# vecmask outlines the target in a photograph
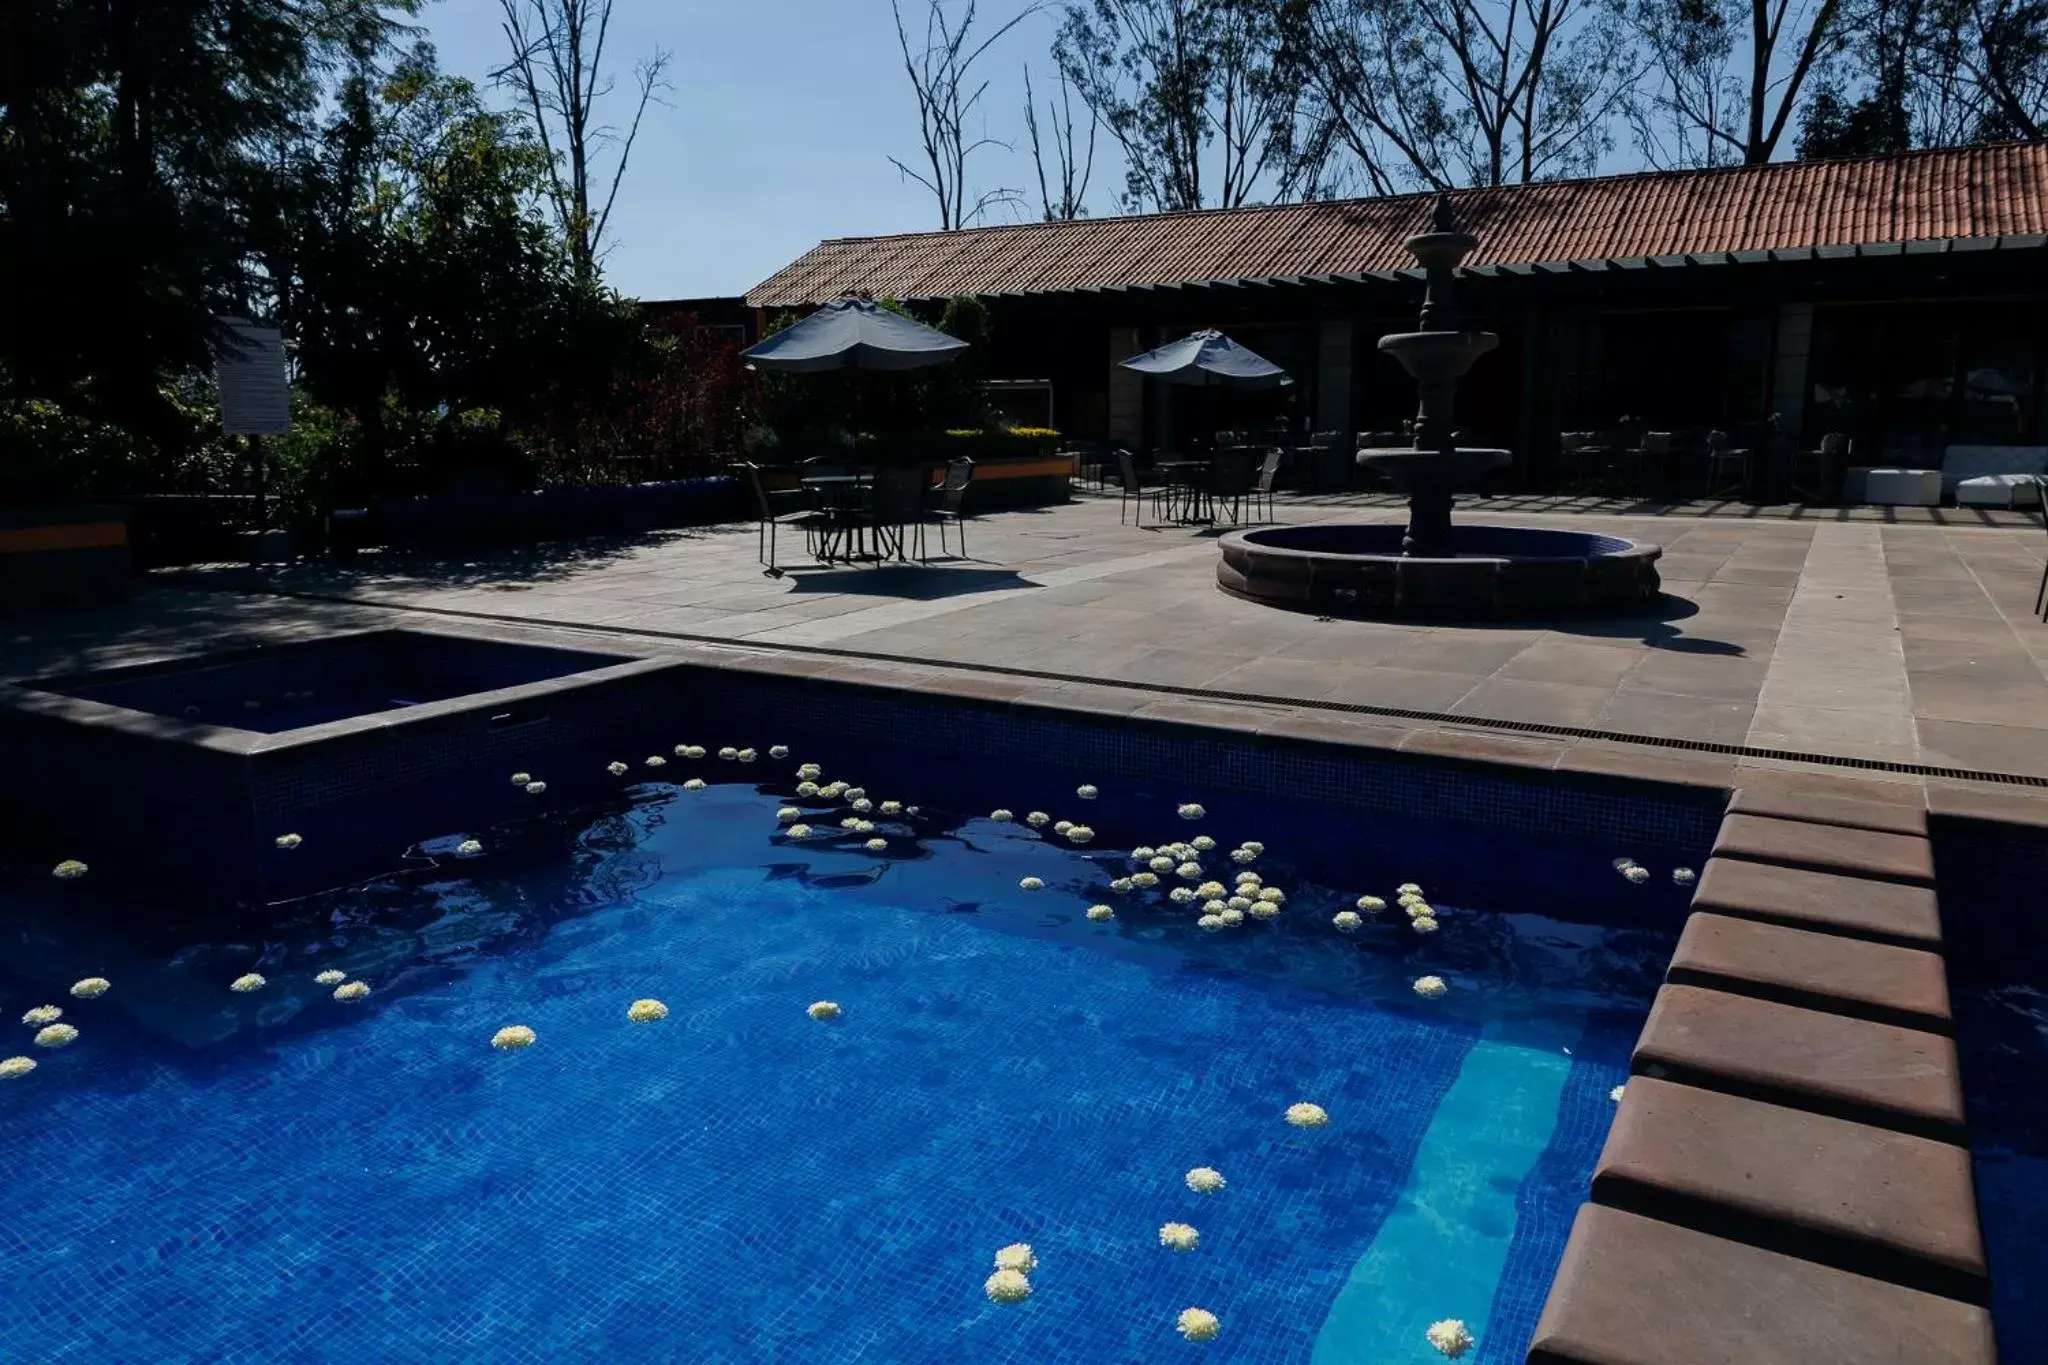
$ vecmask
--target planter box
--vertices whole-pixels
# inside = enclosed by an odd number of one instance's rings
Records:
[[[89,505],[0,511],[0,608],[64,604],[102,600],[126,593],[131,580],[131,560],[126,509]]]
[[[752,512],[741,484],[726,475],[667,482],[549,489],[536,492],[513,492],[480,487],[427,497],[378,499],[373,512],[384,542],[400,549],[427,549],[455,546],[519,544],[602,535],[624,535],[674,527],[716,524],[741,519]]]

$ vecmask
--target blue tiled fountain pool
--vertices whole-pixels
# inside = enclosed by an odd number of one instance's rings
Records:
[[[94,899],[93,883],[18,874],[0,911],[6,1046],[40,1065],[0,1084],[0,1360],[929,1362],[1432,1362],[1431,1323],[1460,1318],[1477,1341],[1466,1361],[1519,1362],[1606,1129],[1631,1047],[1689,895],[1670,875],[1698,850],[1623,847],[1104,780],[1096,800],[1075,795],[1088,774],[987,766],[832,763],[824,777],[863,783],[876,810],[801,800],[813,838],[780,833],[805,751],[774,761],[635,763],[612,803],[477,832],[479,856],[454,857],[461,831],[425,844],[431,869],[231,920]],[[1132,848],[1210,836],[1199,882],[1252,871],[1285,894],[1279,915],[1207,930],[1166,889],[1113,892]],[[1002,1306],[984,1294],[997,1249],[1022,1241],[1036,1256],[1028,1301]],[[34,1047],[22,1012],[49,1003],[80,1033],[67,1048]],[[1021,821],[1033,807],[1094,828],[1085,847]],[[1441,928],[1417,934],[1395,895],[1420,882]],[[1365,893],[1389,902],[1352,935],[1331,922]],[[1183,1342],[1176,1322],[1191,1307],[1216,1315],[1214,1341]],[[370,985],[367,998],[337,1002],[322,972]],[[1222,1173],[1223,1189],[1197,1194],[1185,1179],[1198,1166]],[[1161,1245],[1168,1222],[1197,1230],[1193,1251]],[[1291,1126],[1295,1103],[1321,1105],[1326,1126]],[[512,1024],[536,1035],[523,1051],[492,1047]],[[665,1019],[629,1022],[638,999],[664,1001]],[[96,1000],[65,993],[91,975],[112,983]],[[1625,854],[1654,874],[1634,884],[1613,866]],[[1266,846],[1248,865],[1229,856],[1246,839]]]

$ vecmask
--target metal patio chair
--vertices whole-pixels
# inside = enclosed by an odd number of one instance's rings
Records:
[[[771,494],[763,482],[761,465],[747,462],[744,466],[755,499],[760,520],[757,535],[757,554],[767,576],[780,577],[783,573],[776,563],[776,535],[781,526],[797,526],[804,532],[806,548],[814,553],[815,539],[828,520],[823,513],[804,504],[805,496],[800,490],[792,494]],[[778,504],[778,496],[785,500]]]
[[[968,516],[964,509],[964,501],[975,472],[975,462],[971,459],[963,457],[949,462],[944,480],[925,491],[924,519],[937,524],[940,530],[942,555],[947,553],[946,529],[949,524],[957,528],[959,539],[959,558],[966,558],[964,527]]]

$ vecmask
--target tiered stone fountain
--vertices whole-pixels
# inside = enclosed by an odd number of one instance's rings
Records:
[[[1475,487],[1481,474],[1512,462],[1509,450],[1456,446],[1453,418],[1456,385],[1476,360],[1499,344],[1497,335],[1462,329],[1455,297],[1454,270],[1478,242],[1455,226],[1448,196],[1438,197],[1429,230],[1403,242],[1426,272],[1420,331],[1384,336],[1378,343],[1418,381],[1420,400],[1413,447],[1359,449],[1356,463],[1381,473],[1409,497],[1409,525],[1333,524],[1247,530],[1224,537],[1217,579],[1224,590],[1250,599],[1323,612],[1393,619],[1491,619],[1641,612],[1660,596],[1657,545],[1583,532],[1500,526],[1452,526],[1454,494]]]

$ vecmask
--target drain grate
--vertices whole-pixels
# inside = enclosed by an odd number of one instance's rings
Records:
[[[368,598],[277,589],[231,587],[170,574],[178,582],[203,588],[534,627],[630,638],[636,637],[858,661],[891,663],[1051,683],[1077,684],[1210,701],[1227,701],[1334,713],[1364,715],[1535,736],[1589,740],[1726,756],[2032,788],[2048,788],[2048,776],[1978,770],[1649,735],[1587,727],[1499,719],[1366,703],[1316,700],[1168,684],[1137,682],[989,664],[944,660],[820,646],[744,640],[692,633],[553,620],[500,613],[386,602]]]

